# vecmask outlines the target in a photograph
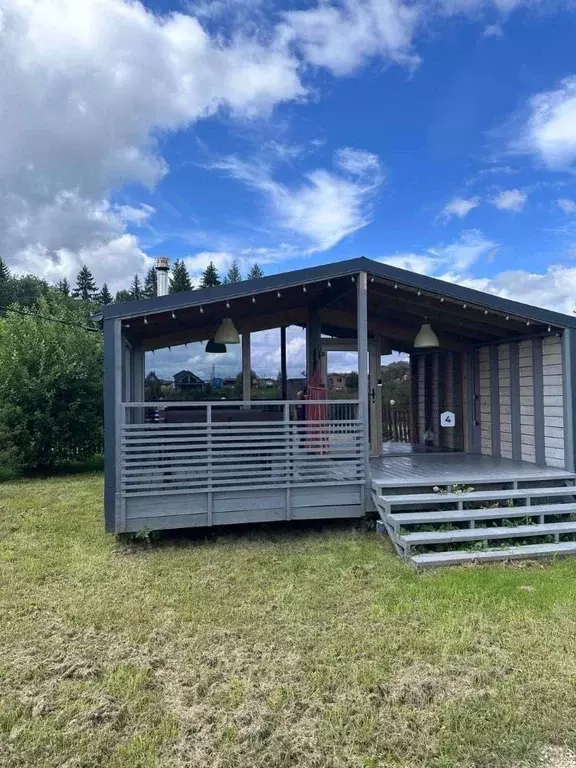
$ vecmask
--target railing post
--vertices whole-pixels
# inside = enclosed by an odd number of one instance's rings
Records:
[[[290,407],[288,403],[284,403],[283,410],[283,418],[285,422],[285,428],[284,430],[286,449],[285,480],[285,516],[286,520],[291,520],[291,492],[292,470],[292,464],[291,459],[293,451],[292,426],[290,422]]]
[[[358,390],[360,409],[360,417],[362,422],[363,436],[364,470],[364,509],[367,511],[370,487],[369,458],[370,454],[369,431],[369,403],[368,380],[368,330],[367,297],[368,284],[366,271],[361,271],[358,276],[357,285],[357,335],[358,357]]]
[[[207,521],[209,527],[213,525],[213,460],[212,423],[212,404],[206,405],[206,419],[207,441]]]

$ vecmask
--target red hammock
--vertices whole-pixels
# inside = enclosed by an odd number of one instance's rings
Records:
[[[305,421],[314,423],[308,423],[306,431],[306,448],[317,453],[326,453],[329,447],[328,442],[328,436],[326,435],[321,423],[328,420],[328,403],[317,403],[311,402],[305,404]],[[308,384],[305,399],[309,401],[325,401],[328,397],[328,389],[322,385],[320,370],[318,368],[313,374]]]

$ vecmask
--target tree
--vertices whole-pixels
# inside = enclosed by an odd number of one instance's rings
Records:
[[[13,466],[31,470],[47,470],[58,464],[86,459],[101,449],[103,432],[102,379],[102,339],[100,333],[87,331],[80,327],[86,324],[87,312],[84,307],[53,292],[51,299],[39,298],[37,309],[38,314],[63,320],[70,324],[57,323],[29,315],[8,313],[0,325],[0,464],[5,471],[7,461]]]
[[[114,303],[121,303],[132,300],[132,296],[130,292],[124,289],[122,289],[115,294]]]
[[[202,275],[200,286],[201,288],[214,287],[220,285],[221,281],[214,263],[211,260],[205,269]]]
[[[108,288],[107,283],[103,283],[101,290],[96,298],[97,303],[102,306],[106,306],[112,303],[113,299],[111,294]]]
[[[45,281],[33,275],[26,275],[21,277],[12,277],[9,282],[10,303],[17,303],[23,308],[29,309],[34,308],[42,297],[47,298],[52,294],[56,293],[55,289]]]
[[[260,278],[264,276],[264,272],[257,263],[253,264],[248,273],[248,279],[256,279]]]
[[[394,399],[396,407],[408,407],[410,400],[410,369],[408,361],[400,360],[381,367],[382,393],[383,402],[387,404]]]
[[[0,258],[0,306],[5,306],[10,303],[11,295],[11,276],[9,268],[4,261]]]
[[[226,284],[242,282],[242,278],[237,259],[234,259],[228,271],[224,280]]]
[[[151,298],[157,296],[157,273],[155,267],[151,266],[146,273],[144,280],[144,284],[142,292],[142,297],[147,298]]]
[[[139,275],[135,274],[130,287],[130,294],[132,299],[135,300],[142,298],[142,287],[140,281]]]
[[[179,260],[176,260],[172,268],[172,273],[170,277],[169,292],[174,293],[191,290],[193,288],[185,263]]]
[[[63,278],[57,282],[56,288],[62,295],[66,296],[70,296],[70,287],[67,278]]]
[[[79,298],[84,301],[88,301],[93,300],[97,292],[97,287],[91,272],[86,265],[83,265],[77,277],[76,286],[72,293],[73,298]]]

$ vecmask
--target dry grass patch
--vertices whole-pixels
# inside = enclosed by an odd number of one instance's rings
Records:
[[[164,539],[151,546],[127,546],[102,533],[100,476],[85,476],[0,485],[0,765],[4,768],[293,768],[326,768],[540,766],[559,768],[576,747],[576,559],[509,567],[501,565],[416,574],[401,563],[377,534],[349,524],[238,529]]]

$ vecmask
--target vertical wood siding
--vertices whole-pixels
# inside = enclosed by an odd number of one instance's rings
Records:
[[[487,455],[492,455],[491,401],[491,387],[490,364],[490,356],[489,347],[483,347],[478,350],[477,362],[478,366],[479,392],[479,408],[481,427],[481,438],[480,445],[481,453]]]
[[[565,467],[565,462],[563,380],[561,338],[554,336],[543,338],[542,345],[543,393],[544,407],[544,441],[545,461],[548,466]]]
[[[426,359],[424,355],[418,357],[418,406],[417,410],[418,414],[418,439],[420,443],[425,443],[426,419]]]
[[[450,352],[446,354],[444,362],[444,376],[443,374],[445,399],[444,408],[449,411],[456,412],[454,393],[454,354]],[[454,448],[454,428],[448,428],[443,430],[443,445],[450,450]]]
[[[523,340],[518,345],[519,381],[520,411],[520,426],[521,460],[536,463],[535,432],[534,385],[533,344],[532,340]]]
[[[510,352],[510,344],[502,344],[498,346],[498,379],[500,422],[500,455],[504,458],[513,458],[512,421]]]

